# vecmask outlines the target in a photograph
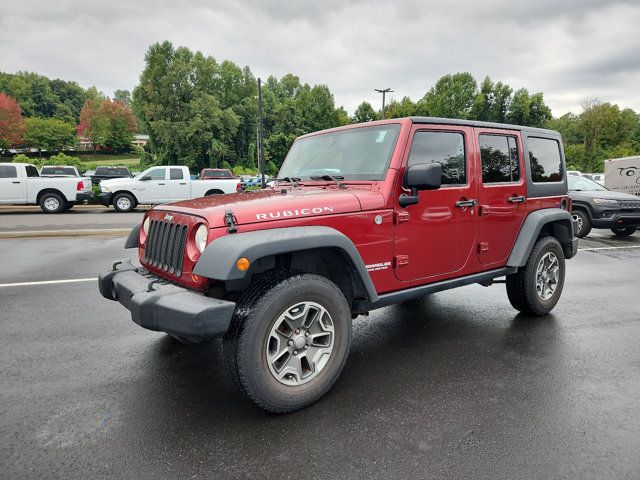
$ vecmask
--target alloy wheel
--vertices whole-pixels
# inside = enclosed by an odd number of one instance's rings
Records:
[[[323,306],[314,302],[300,302],[288,308],[277,318],[272,327],[266,343],[266,357],[270,372],[278,382],[291,386],[297,386],[308,382],[316,377],[327,364],[333,351],[334,343],[334,326],[331,316]]]

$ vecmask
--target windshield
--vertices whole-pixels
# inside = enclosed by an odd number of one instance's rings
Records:
[[[568,186],[568,190],[573,191],[607,191],[606,188],[593,181],[583,177],[579,176],[567,175]]]
[[[389,124],[376,126],[356,128],[312,136],[297,140],[290,149],[280,170],[278,178],[288,177],[305,179],[326,175],[340,177],[346,180],[365,180],[378,181],[384,179],[397,138],[400,128],[399,124]]]

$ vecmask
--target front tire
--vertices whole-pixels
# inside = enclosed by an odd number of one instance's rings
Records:
[[[506,277],[506,285],[508,297],[513,307],[525,314],[540,316],[548,314],[555,306],[560,298],[564,283],[565,275],[565,257],[561,246],[556,238],[548,236],[537,240],[525,266],[520,268],[517,272]]]
[[[626,237],[631,235],[636,232],[637,228],[638,227],[632,226],[630,227],[615,227],[611,228],[611,231],[617,236],[622,237]]]
[[[39,203],[41,208],[44,213],[59,213],[65,210],[66,206],[66,201],[61,195],[52,192],[43,194],[41,198]]]
[[[581,210],[575,210],[571,212],[573,220],[577,223],[576,237],[581,238],[585,237],[591,232],[592,226],[590,219],[588,215],[585,211]]]
[[[252,401],[265,410],[276,413],[290,412],[304,407],[318,400],[332,387],[343,369],[350,347],[352,331],[350,308],[341,290],[331,281],[319,275],[277,272],[264,276],[245,292],[236,309],[231,326],[223,344],[226,367],[233,381]]]
[[[135,199],[131,194],[125,193],[118,193],[113,199],[113,205],[115,210],[119,212],[124,213],[133,211],[136,205]]]

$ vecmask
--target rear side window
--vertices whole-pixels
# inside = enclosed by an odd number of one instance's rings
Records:
[[[38,171],[36,167],[32,165],[27,165],[25,168],[26,176],[29,177],[39,177],[39,175]]]
[[[107,167],[97,167],[95,171],[95,175],[107,175],[109,172]]]
[[[0,178],[17,178],[17,170],[15,166],[0,166]]]
[[[452,132],[418,131],[414,136],[408,162],[408,166],[416,164],[440,162],[442,169],[442,184],[455,185],[466,184],[466,162],[464,142],[464,137],[462,133]]]
[[[553,139],[532,137],[528,137],[527,142],[531,172],[531,179],[534,183],[557,182],[562,179],[561,164],[561,157],[559,143]]]
[[[482,170],[482,179],[483,183],[501,183],[518,181],[520,177],[519,164],[519,158],[516,140],[514,137],[501,135],[480,135],[479,140],[481,156]]]
[[[170,179],[173,180],[182,180],[183,178],[183,170],[181,169],[171,168],[170,171]]]

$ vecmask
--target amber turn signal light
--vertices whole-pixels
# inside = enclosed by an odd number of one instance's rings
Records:
[[[242,257],[238,259],[236,263],[236,267],[241,271],[245,271],[249,268],[250,264],[249,260],[244,257]]]

